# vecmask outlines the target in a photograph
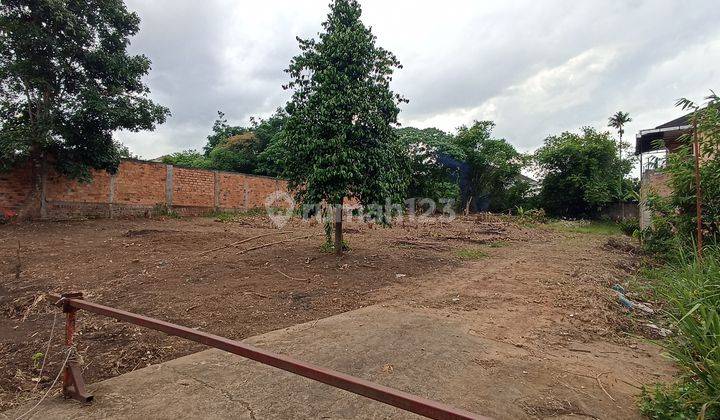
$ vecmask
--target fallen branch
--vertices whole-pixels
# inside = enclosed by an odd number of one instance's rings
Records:
[[[444,236],[439,236],[435,239],[446,240],[454,240],[467,242],[481,244],[485,244],[495,242],[502,239],[502,237],[485,238],[479,239],[474,238],[470,237],[466,237]]]
[[[22,317],[21,322],[25,322],[25,321],[28,317],[29,316],[33,309],[35,309],[40,302],[45,299],[45,295],[43,294],[38,294],[34,299],[32,303],[26,308]]]
[[[242,293],[245,295],[253,295],[268,299],[270,298],[270,296],[255,292],[251,292],[247,291]]]
[[[273,232],[258,235],[248,238],[235,242],[215,248],[208,250],[202,252],[197,255],[202,256],[220,250],[228,248],[235,247],[239,245],[262,237],[274,235],[282,233],[288,233],[293,231],[279,231]]]
[[[604,372],[599,374],[595,377],[595,378],[598,384],[604,393],[613,401],[615,401],[615,400],[607,391],[604,387],[600,379],[601,376],[607,374],[611,372]]]
[[[439,250],[444,250],[448,249],[447,245],[437,242],[429,242],[409,240],[397,240],[393,242],[397,245],[408,245],[420,248]]]
[[[306,239],[315,236],[324,236],[324,232],[319,234],[314,234],[298,237],[291,238],[279,241],[272,242],[248,248],[240,251],[235,254],[240,255],[251,251],[268,247],[278,244],[289,242],[297,240]]]
[[[283,276],[289,279],[299,281],[308,281],[308,279],[300,278],[293,277],[286,274],[280,270],[279,269],[275,269],[275,271],[276,271]]]

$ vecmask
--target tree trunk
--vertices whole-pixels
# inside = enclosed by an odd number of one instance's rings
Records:
[[[335,252],[337,256],[343,256],[343,249],[342,226],[342,199],[339,205],[335,205],[334,212],[334,228],[335,232],[334,237],[334,244]]]
[[[44,181],[46,170],[46,158],[41,148],[37,143],[33,143],[30,148],[29,164],[31,165],[31,189],[28,195],[17,211],[19,220],[38,218],[44,218]]]

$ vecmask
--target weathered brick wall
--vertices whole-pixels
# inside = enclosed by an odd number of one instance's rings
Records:
[[[14,170],[6,172],[0,172],[0,211],[7,210],[18,211],[25,202],[30,198],[32,191],[32,168],[30,164],[17,166]]]
[[[159,163],[128,160],[121,162],[118,172],[115,175],[113,197],[113,203],[131,205],[139,207],[152,207],[165,204],[166,198],[167,165]]]
[[[57,219],[80,217],[109,217],[148,215],[169,209],[188,215],[198,215],[217,210],[243,210],[264,206],[266,197],[279,189],[285,191],[288,182],[267,177],[225,172],[182,168],[160,163],[131,160],[123,160],[117,173],[112,175],[104,171],[93,171],[92,182],[86,183],[70,180],[50,169],[44,178],[43,195],[38,214],[42,217]],[[26,204],[32,193],[32,168],[28,164],[6,173],[0,173],[0,209],[16,210]]]
[[[197,170],[182,168],[173,168],[173,186],[172,207],[189,207],[214,208],[215,184],[215,174],[211,171]]]

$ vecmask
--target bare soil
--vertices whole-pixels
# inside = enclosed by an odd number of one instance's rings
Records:
[[[96,220],[0,226],[0,366],[0,411],[38,397],[54,379],[63,349],[64,318],[44,297],[43,292],[83,291],[86,299],[232,338],[240,339],[381,302],[399,302],[430,310],[448,310],[459,315],[481,311],[492,320],[476,333],[519,348],[558,349],[584,354],[591,351],[574,345],[601,340],[631,346],[627,331],[634,331],[636,323],[622,311],[609,287],[622,282],[636,269],[637,259],[625,240],[608,246],[608,236],[565,233],[551,229],[522,227],[491,217],[461,217],[448,224],[436,221],[397,225],[389,230],[359,223],[350,224],[345,231],[352,249],[342,258],[321,252],[322,226],[294,220],[281,230],[273,228],[267,219],[259,216],[224,223],[208,218],[174,219]],[[198,351],[202,346],[137,327],[80,312],[76,342],[83,359],[85,381],[93,382]],[[561,401],[543,404],[528,401],[527,415],[538,416],[544,413],[568,414]],[[39,368],[52,330],[54,334],[43,375]],[[637,354],[618,354],[615,358],[638,358]],[[259,247],[286,239],[290,241]],[[639,377],[633,386],[645,382]]]

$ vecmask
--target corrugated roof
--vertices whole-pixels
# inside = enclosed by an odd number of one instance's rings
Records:
[[[656,127],[654,128],[659,129],[666,128],[683,126],[691,124],[690,119],[690,115],[691,117],[692,113],[690,113],[663,124]]]

